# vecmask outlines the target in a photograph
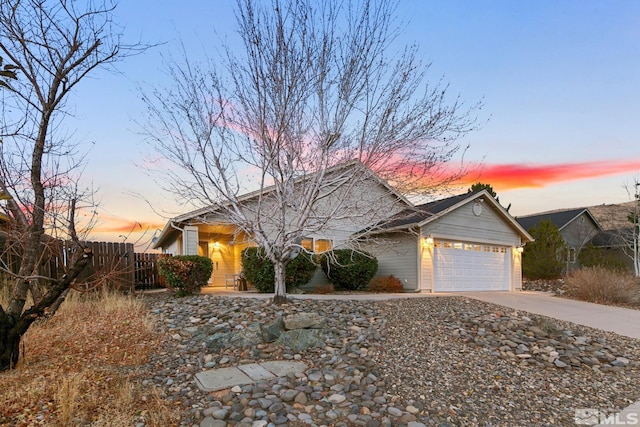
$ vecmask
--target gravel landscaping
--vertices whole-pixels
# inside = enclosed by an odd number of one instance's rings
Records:
[[[372,301],[316,300],[295,299],[285,306],[274,306],[268,300],[220,297],[204,295],[175,300],[162,293],[148,299],[152,317],[166,335],[163,346],[153,356],[143,383],[146,387],[158,386],[166,397],[185,409],[180,425],[201,427],[224,426],[314,425],[339,426],[457,426],[574,425],[575,409],[592,408],[613,414],[640,398],[639,369],[640,341],[601,331],[460,297],[415,298],[376,302]],[[199,371],[269,360],[302,360],[310,368],[304,373],[215,392],[203,393],[195,385],[193,376]],[[259,325],[269,325],[278,317],[298,313],[316,313],[325,320],[313,336],[324,340],[311,346],[247,340]],[[221,338],[230,344],[220,348]]]

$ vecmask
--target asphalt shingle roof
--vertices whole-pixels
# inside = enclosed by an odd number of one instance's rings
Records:
[[[539,214],[515,218],[525,230],[529,230],[532,227],[537,225],[544,220],[550,220],[559,229],[561,229],[579,215],[587,209],[585,208],[578,208],[574,209]]]
[[[429,217],[437,214],[451,207],[472,196],[475,193],[465,193],[460,195],[454,196],[448,198],[442,199],[405,209],[392,217],[383,223],[378,225],[376,228],[388,229],[417,224]]]

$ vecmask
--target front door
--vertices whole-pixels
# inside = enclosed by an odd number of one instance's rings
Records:
[[[226,279],[226,275],[230,275],[235,273],[233,259],[233,247],[224,242],[214,241],[216,242],[202,242],[201,245],[203,252],[212,260],[213,268],[210,286],[220,287],[225,286]]]

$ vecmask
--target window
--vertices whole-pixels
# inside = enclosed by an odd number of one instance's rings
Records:
[[[576,252],[575,248],[571,247],[565,247],[567,248],[563,248],[559,249],[557,259],[560,261],[565,262],[572,263],[576,262]]]
[[[330,240],[326,239],[315,239],[314,246],[314,252],[317,253],[321,253],[326,252],[332,249],[332,245]]]
[[[313,250],[313,239],[307,238],[306,238],[302,240],[301,245],[305,250],[312,252]]]
[[[301,243],[302,247],[309,252],[320,253],[326,252],[332,249],[332,241],[328,239],[314,238],[304,238]]]

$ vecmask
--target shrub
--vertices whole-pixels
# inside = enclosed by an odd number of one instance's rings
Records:
[[[320,285],[316,285],[314,288],[313,293],[316,294],[331,294],[334,292],[334,288],[332,284],[322,284]]]
[[[579,261],[581,266],[586,267],[597,267],[595,266],[603,267],[607,269],[620,271],[627,270],[627,267],[623,261],[612,256],[610,252],[601,247],[597,247],[590,243],[581,250],[578,256]]]
[[[158,261],[159,274],[165,278],[168,287],[172,289],[178,296],[183,296],[199,291],[201,287],[206,285],[211,275],[213,267],[212,261],[206,257],[193,255],[187,256],[177,256],[160,258]]]
[[[576,271],[567,279],[566,288],[566,295],[573,298],[596,303],[607,304],[637,305],[640,304],[640,283],[631,273],[611,270],[603,267],[586,267]]]
[[[336,286],[350,290],[357,290],[367,286],[377,271],[378,265],[377,258],[370,254],[363,252],[358,252],[348,249],[337,249],[332,251],[332,254],[323,256],[321,263],[323,271],[332,282]]]
[[[377,293],[398,293],[403,292],[403,286],[401,281],[396,277],[392,275],[386,276],[381,276],[374,278],[371,282],[369,286],[369,291]]]
[[[246,279],[250,283],[261,293],[270,293],[275,291],[275,271],[272,263],[266,256],[263,248],[251,247],[243,250],[241,259],[243,271]],[[300,253],[296,258],[287,263],[285,270],[285,284],[287,292],[306,284],[312,279],[317,267],[308,254],[304,253]]]

